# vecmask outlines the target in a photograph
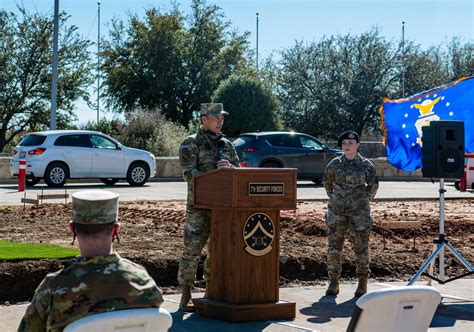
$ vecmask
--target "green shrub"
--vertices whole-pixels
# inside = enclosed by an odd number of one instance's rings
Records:
[[[119,140],[120,136],[124,126],[123,122],[117,119],[108,120],[104,118],[98,122],[92,121],[88,121],[86,125],[82,129],[86,130],[90,130],[100,132],[108,135],[114,138]]]
[[[125,145],[131,147],[150,151],[154,143],[155,138],[154,133],[156,126],[156,114],[139,109],[128,114],[126,118],[126,123],[121,134],[121,142]]]
[[[121,142],[127,146],[151,151],[156,156],[177,156],[180,144],[188,134],[185,128],[180,125],[167,120],[158,110],[148,111],[139,109],[127,116],[127,123],[121,134]]]
[[[169,121],[157,110],[136,109],[136,110],[127,114],[125,121],[121,121],[116,119],[111,120],[103,119],[98,122],[88,122],[82,129],[97,131],[112,136],[126,146],[134,148],[146,150],[151,152],[156,156],[177,156],[181,142],[186,138],[189,133],[183,126]]]
[[[13,149],[20,143],[22,139],[26,136],[27,132],[22,132],[17,135],[8,143],[4,146],[3,151],[0,151],[0,155],[10,157]],[[8,136],[10,136],[10,133],[8,133]]]
[[[179,147],[181,143],[188,135],[188,133],[183,126],[161,119],[163,120],[160,124],[156,129],[154,133],[156,138],[153,145],[152,149],[153,153],[157,156],[177,156],[179,152]]]
[[[224,111],[230,112],[224,123],[224,132],[231,137],[235,137],[244,132],[282,130],[282,124],[277,112],[279,108],[279,102],[276,96],[272,93],[271,89],[263,85],[258,79],[247,76],[233,76],[221,84],[214,94],[213,100],[224,104]]]

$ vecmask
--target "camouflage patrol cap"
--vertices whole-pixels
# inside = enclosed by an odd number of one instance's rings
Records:
[[[211,115],[215,116],[222,115],[228,115],[228,112],[223,111],[223,104],[221,103],[202,103],[201,106],[200,115]]]
[[[359,143],[359,135],[354,131],[346,131],[339,136],[338,141],[338,146],[342,147],[342,141],[345,139],[351,139],[356,140],[357,143]]]
[[[72,194],[72,220],[74,223],[87,224],[102,224],[113,223],[117,221],[118,211],[118,195],[109,191],[101,190],[84,190]]]

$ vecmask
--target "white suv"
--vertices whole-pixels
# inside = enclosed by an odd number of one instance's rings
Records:
[[[126,179],[131,186],[143,186],[149,178],[154,176],[156,172],[156,163],[154,155],[147,151],[126,147],[111,137],[95,131],[75,130],[54,130],[28,134],[12,152],[12,158],[10,164],[10,172],[12,176],[18,176],[19,160],[26,160],[27,185],[35,185],[42,177],[47,185],[53,187],[62,187],[67,179],[90,178],[99,178],[105,185],[113,185],[121,179]]]

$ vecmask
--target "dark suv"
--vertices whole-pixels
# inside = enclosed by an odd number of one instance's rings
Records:
[[[329,148],[312,136],[300,133],[290,132],[255,132],[242,134],[233,142],[235,146],[241,162],[246,166],[251,167],[273,167],[298,168],[298,179],[307,179],[311,180],[315,183],[321,183],[322,177],[326,166],[333,157],[343,155],[342,151]]]

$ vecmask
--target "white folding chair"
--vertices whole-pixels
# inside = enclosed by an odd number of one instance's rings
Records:
[[[141,309],[127,309],[94,314],[89,315],[71,323],[64,330],[64,332],[147,332],[168,331],[172,324],[172,318],[169,312],[163,308],[143,308]]]
[[[367,293],[357,300],[355,309],[347,330],[349,332],[357,331],[370,332],[377,332],[381,331],[388,332],[404,332],[408,331],[413,332],[426,332],[441,300],[441,294],[437,289],[427,286],[401,286],[378,290]]]

